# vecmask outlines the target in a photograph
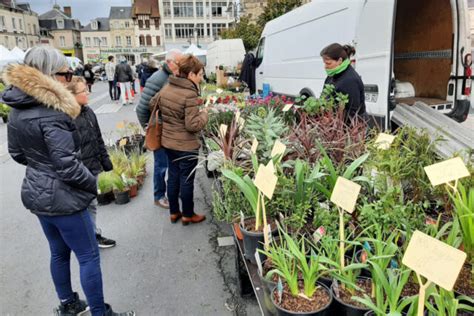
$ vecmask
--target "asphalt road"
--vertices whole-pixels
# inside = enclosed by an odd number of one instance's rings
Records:
[[[105,299],[118,311],[133,309],[140,315],[260,315],[255,299],[241,299],[236,286],[235,251],[233,246],[218,247],[218,237],[230,236],[229,226],[214,222],[211,215],[211,182],[200,169],[196,178],[195,193],[196,211],[207,215],[208,219],[203,223],[185,227],[180,224],[171,224],[168,219],[168,213],[153,204],[152,189],[152,156],[149,154],[148,177],[138,196],[128,204],[120,206],[114,204],[98,207],[98,224],[105,236],[117,240],[117,247],[101,250],[101,265],[103,274]],[[9,158],[6,147],[6,125],[0,122],[0,198],[2,218],[0,222],[0,315],[52,315],[53,308],[58,302],[49,271],[49,248],[36,217],[23,207],[20,198],[20,189],[25,169]],[[130,105],[123,107],[109,100],[107,83],[98,82],[93,86],[90,105],[96,111],[105,139],[117,139],[116,124],[123,120],[136,121],[134,106]],[[77,261],[73,258],[71,268],[74,289],[84,298],[80,285]]]

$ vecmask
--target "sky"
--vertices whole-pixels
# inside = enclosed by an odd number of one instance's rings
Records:
[[[54,4],[57,2],[61,9],[65,6],[72,6],[72,17],[80,20],[82,25],[84,26],[91,22],[89,20],[99,17],[108,17],[111,6],[131,6],[131,0],[17,0],[17,3],[24,3],[29,2],[33,11],[34,11],[40,15],[52,9]]]

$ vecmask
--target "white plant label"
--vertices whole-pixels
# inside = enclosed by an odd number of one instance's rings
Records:
[[[442,162],[425,167],[424,169],[432,185],[435,186],[442,184],[448,183],[462,178],[470,176],[469,171],[463,161],[460,157],[456,157]]]
[[[294,104],[291,103],[287,104],[283,107],[282,112],[286,112],[290,110],[293,105]]]
[[[271,154],[271,156],[272,158],[278,155],[284,156],[283,155],[286,149],[286,145],[282,143],[279,139],[277,139],[274,144]]]
[[[255,256],[257,266],[259,274],[259,275],[263,277],[263,268],[260,256],[258,250],[258,248],[255,252],[254,256]]]
[[[384,150],[389,149],[395,138],[395,136],[393,135],[388,134],[384,133],[380,133],[375,141],[375,146],[376,144],[377,148],[382,149]]]
[[[269,199],[271,199],[273,195],[277,182],[278,178],[274,174],[274,170],[262,164],[258,167],[258,171],[255,177],[254,183],[257,188]]]
[[[254,136],[251,148],[251,152],[254,154],[256,154],[258,145],[259,143],[258,141]]]
[[[228,126],[224,124],[221,124],[219,130],[221,137],[225,138],[223,137],[225,137],[227,132]]]
[[[324,227],[322,226],[320,226],[313,234],[313,241],[314,239],[315,243],[318,243],[323,236],[325,235],[326,231]]]
[[[361,187],[359,184],[353,182],[342,177],[338,177],[337,181],[331,196],[331,201],[335,204],[343,209],[349,213],[353,213]]]
[[[243,212],[241,210],[240,213],[240,223],[243,229],[244,227],[245,229],[244,223],[245,217]]]

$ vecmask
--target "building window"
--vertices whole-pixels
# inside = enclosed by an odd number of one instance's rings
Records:
[[[12,21],[13,29],[16,30],[16,22],[14,17],[12,17]]]
[[[171,5],[169,1],[163,1],[163,6],[164,16],[167,17],[171,17]]]
[[[139,45],[141,46],[145,46],[145,39],[144,35],[140,35],[139,38]]]
[[[152,46],[152,39],[151,35],[147,35],[146,38],[146,46]]]
[[[215,23],[213,24],[212,25],[212,32],[213,36],[220,36],[222,30],[226,28],[226,24],[224,23]]]
[[[139,29],[143,29],[143,20],[138,20],[138,23]]]
[[[203,2],[196,2],[196,16],[199,17],[203,17],[204,15],[204,9]]]
[[[19,19],[19,26],[20,30],[23,30],[23,26],[22,19]]]
[[[159,18],[155,18],[154,21],[155,29],[156,29],[158,30],[160,26],[160,20]]]
[[[125,23],[125,28],[129,28],[130,26],[130,24],[127,20]]]
[[[173,3],[174,7],[173,9],[174,13],[174,17],[193,17],[193,2],[175,2]]]
[[[175,24],[175,30],[176,38],[190,38],[194,37],[194,25],[192,24]]]
[[[196,29],[195,27],[197,35],[197,36],[201,38],[206,36],[205,31],[204,24],[200,23],[198,24],[196,24]]]
[[[115,40],[116,38],[116,46],[121,46],[122,45],[121,42],[121,37],[120,36],[116,36]]]
[[[57,25],[59,29],[64,29],[64,21],[63,19],[59,19],[58,21],[57,19]]]
[[[150,28],[150,20],[148,19],[146,20],[145,21],[145,28],[148,29]]]
[[[170,24],[166,24],[164,25],[165,29],[165,37],[168,38],[172,38],[172,25]]]
[[[132,40],[131,36],[126,36],[126,45],[128,46],[132,46]]]
[[[107,39],[106,37],[102,37],[101,40],[101,45],[106,46],[108,46]]]
[[[161,44],[160,36],[156,36],[156,45],[158,46],[162,45]]]
[[[0,29],[6,28],[5,27],[5,18],[4,16],[0,16]]]
[[[100,41],[98,37],[94,37],[94,46],[99,46],[100,45]]]
[[[86,46],[90,47],[91,45],[91,38],[89,37],[87,37],[85,38],[86,42]]]
[[[219,16],[219,17],[224,15],[222,14],[224,13],[227,6],[226,2],[212,2],[211,4],[211,8],[212,16],[216,17]]]
[[[60,47],[65,47],[66,46],[65,43],[65,37],[64,36],[60,36],[59,40],[60,38]]]
[[[33,24],[33,34],[36,35],[37,33],[37,29],[35,24]]]
[[[9,40],[8,36],[5,36],[5,44],[6,48],[9,48]]]

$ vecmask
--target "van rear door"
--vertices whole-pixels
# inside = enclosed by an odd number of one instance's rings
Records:
[[[356,48],[356,70],[361,75],[365,88],[366,104],[369,115],[374,116],[378,123],[384,128],[388,128],[390,120],[389,113],[389,99],[391,95],[392,62],[393,42],[394,29],[396,6],[396,0],[366,0],[363,5],[358,24],[356,34],[355,44]]]

